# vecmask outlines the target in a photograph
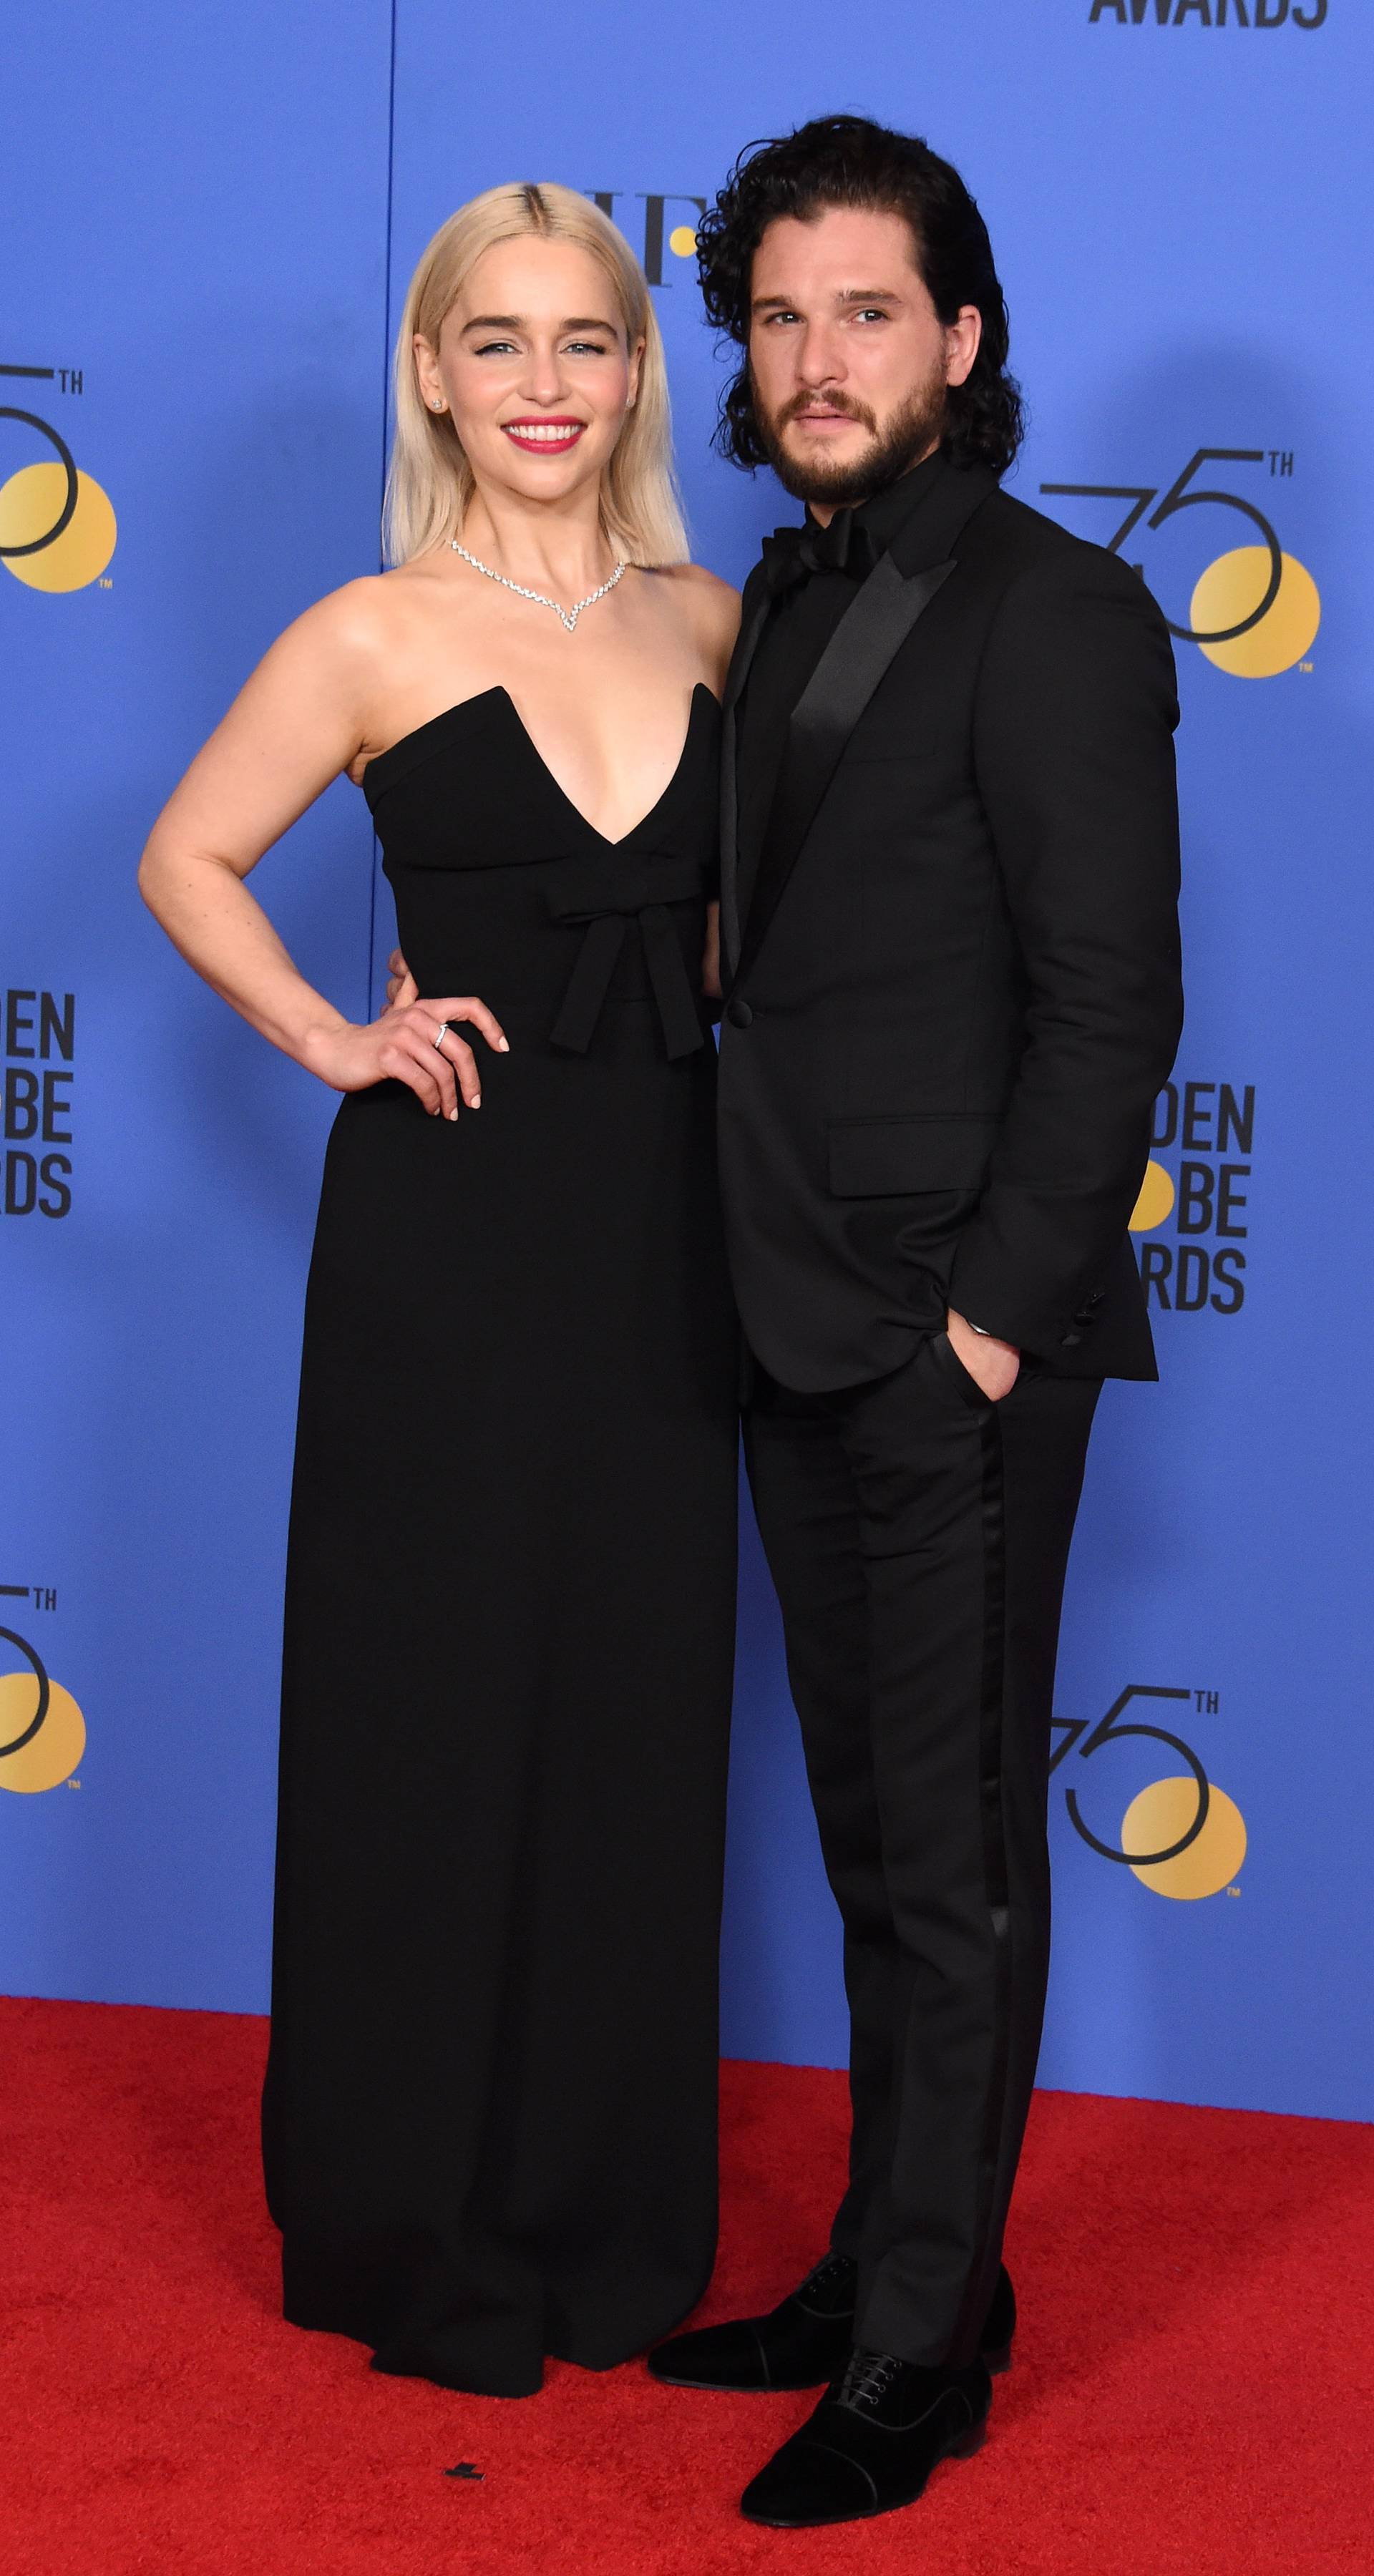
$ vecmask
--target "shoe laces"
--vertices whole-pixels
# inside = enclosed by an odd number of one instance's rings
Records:
[[[838,2394],[838,2403],[854,2408],[877,2409],[903,2367],[900,2358],[890,2354],[856,2350],[851,2355],[842,2378]]]

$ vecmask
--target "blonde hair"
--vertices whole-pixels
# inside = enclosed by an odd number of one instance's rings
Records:
[[[500,186],[487,190],[454,213],[429,242],[410,283],[396,341],[394,368],[395,425],[385,491],[383,523],[387,560],[401,565],[461,531],[475,481],[450,414],[430,412],[420,392],[412,340],[418,333],[437,351],[442,325],[481,254],[503,241],[531,237],[568,242],[591,253],[608,276],[630,344],[645,342],[636,403],[628,415],[602,479],[601,516],[607,539],[618,555],[645,567],[684,562],[689,552],[673,464],[667,375],[662,340],[643,270],[620,231],[592,201],[558,184]]]

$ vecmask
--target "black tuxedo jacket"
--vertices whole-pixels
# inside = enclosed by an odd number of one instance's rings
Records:
[[[1170,1071],[1181,1025],[1174,663],[1164,619],[1135,572],[1003,493],[992,473],[944,464],[848,607],[796,705],[746,918],[738,918],[737,771],[740,697],[770,603],[760,567],[745,585],[741,633],[725,694],[722,885],[725,988],[720,1067],[721,1167],[733,1277],[749,1346],[773,1377],[801,1392],[830,1391],[895,1369],[950,1305],[1059,1373],[1153,1377],[1155,1357],[1127,1225],[1144,1171],[1154,1097]]]

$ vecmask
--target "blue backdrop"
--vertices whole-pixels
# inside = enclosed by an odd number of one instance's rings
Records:
[[[152,0],[116,26],[89,0],[26,0],[8,41],[2,188],[8,251],[0,339],[0,632],[7,831],[1,964],[5,1440],[0,1563],[0,1982],[19,1992],[259,2010],[266,1998],[279,1609],[301,1295],[329,1097],[249,1034],[187,976],[135,897],[141,839],[179,770],[273,633],[312,598],[375,563],[390,322],[429,232],[475,190],[508,177],[558,177],[608,202],[654,274],[697,554],[736,582],[787,503],[709,454],[718,376],[690,261],[694,216],[743,142],[844,106],[922,131],[965,170],[993,230],[1033,429],[1012,488],[1138,562],[1179,630],[1179,640],[1190,1016],[1137,1219],[1164,1384],[1108,1390],[1079,1528],[1060,1669],[1054,1811],[1058,1935],[1043,2080],[1076,2088],[1370,2117],[1365,1836],[1374,1788],[1362,1635],[1370,1386],[1358,1356],[1371,1229],[1356,1115],[1369,1094],[1368,893],[1356,798],[1367,774],[1371,578],[1368,96],[1374,24],[1349,0],[872,0],[831,73],[837,20],[821,0],[650,16],[619,0],[477,18],[446,0],[214,0],[195,14]],[[832,2064],[845,2053],[836,1918],[821,1876],[767,1581],[747,1535],[725,1948],[726,2050]],[[254,880],[306,973],[360,1017],[393,929],[360,797],[337,785]],[[1177,1840],[1197,1808],[1199,1768],[1212,1786],[1206,1827],[1175,1864],[1126,1865]]]

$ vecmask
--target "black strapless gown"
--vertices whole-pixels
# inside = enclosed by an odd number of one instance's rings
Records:
[[[508,1058],[475,1041],[484,1105],[452,1125],[393,1083],[345,1098],[331,1133],[308,1294],[287,1592],[272,2033],[263,2121],[269,2203],[283,2232],[286,2317],[370,2343],[377,2367],[493,2395],[535,2391],[546,2354],[604,2369],[666,2333],[697,2301],[712,2268],[716,2222],[717,1959],[735,1588],[736,1340],[718,1216],[713,1129],[715,1053],[697,993],[715,850],[718,708],[700,687],[676,777],[630,836],[609,844],[557,788],[503,689],[458,704],[370,763],[364,781],[421,994],[479,993],[507,1031]]]

